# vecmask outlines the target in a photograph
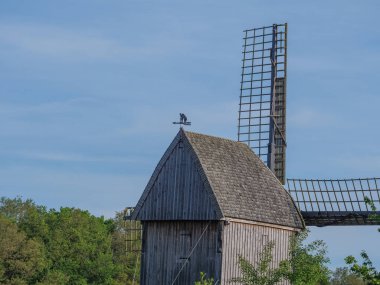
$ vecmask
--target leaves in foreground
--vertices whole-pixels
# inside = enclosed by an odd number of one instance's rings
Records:
[[[355,257],[351,256],[346,257],[345,260],[347,264],[351,266],[350,269],[354,274],[360,277],[361,277],[365,282],[366,280],[368,285],[380,285],[380,272],[377,271],[373,265],[373,264],[368,255],[365,251],[361,251],[361,256],[363,260],[362,264],[359,264]]]
[[[290,243],[289,260],[281,263],[288,268],[287,279],[294,285],[311,285],[328,284],[329,276],[330,272],[327,266],[329,260],[327,257],[327,246],[323,241],[317,240],[307,244],[305,241],[308,235],[308,231],[306,230],[294,236],[293,236]]]
[[[242,277],[238,277],[231,279],[230,283],[237,283],[245,285],[274,285],[283,280],[286,276],[286,268],[282,265],[277,268],[271,268],[273,257],[272,253],[275,245],[274,242],[269,242],[263,249],[259,256],[259,260],[257,261],[256,266],[252,265],[250,262],[240,255],[239,256],[239,263]]]
[[[195,282],[194,285],[214,285],[214,279],[212,278],[208,278],[206,277],[206,273],[202,272],[200,274],[201,279],[200,280]]]
[[[229,282],[239,283],[245,285],[273,285],[283,280],[289,280],[292,285],[317,285],[328,284],[329,276],[330,273],[326,265],[329,261],[326,255],[327,251],[324,241],[314,241],[308,244],[304,243],[309,232],[304,231],[294,236],[293,236],[290,242],[289,259],[281,261],[278,268],[272,268],[272,253],[274,246],[273,242],[266,245],[260,255],[258,261],[255,266],[241,256],[239,256],[239,261],[242,277],[234,278]]]
[[[350,267],[351,272],[360,277],[365,281],[366,281],[368,285],[380,285],[380,272],[376,270],[373,264],[366,251],[362,251],[360,255],[363,260],[362,264],[359,264],[355,257],[351,256],[345,257],[345,261]],[[367,197],[365,197],[365,203],[370,206],[372,213],[368,218],[375,220],[380,221],[380,216],[377,214],[375,205],[373,201]]]
[[[351,273],[349,269],[345,267],[339,267],[341,268],[336,268],[334,272],[332,272],[332,275],[330,279],[330,285],[366,285],[366,284],[361,278],[356,276],[352,273]]]

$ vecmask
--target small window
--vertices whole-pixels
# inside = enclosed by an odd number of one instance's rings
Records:
[[[191,232],[187,231],[182,231],[180,232],[178,248],[179,250],[179,259],[183,261],[185,261],[189,255],[191,250],[191,243],[192,237]]]

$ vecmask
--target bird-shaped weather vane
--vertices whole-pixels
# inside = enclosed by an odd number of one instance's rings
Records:
[[[178,114],[180,115],[180,121],[178,122],[173,122],[173,124],[177,124],[189,126],[192,125],[190,124],[192,123],[187,121],[187,116],[183,113]]]

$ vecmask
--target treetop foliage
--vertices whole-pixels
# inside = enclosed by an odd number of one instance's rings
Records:
[[[102,217],[95,217],[88,212],[74,208],[62,208],[58,210],[48,210],[44,207],[37,205],[31,200],[0,198],[0,205],[0,272],[0,284],[36,284],[41,285],[54,284],[71,285],[100,284],[104,285],[131,284],[132,280],[131,274],[137,266],[134,258],[128,258],[125,247],[121,245],[125,238],[123,230],[123,224],[120,219],[120,212],[115,219],[106,220]]]
[[[361,278],[356,276],[353,273],[352,274],[348,268],[337,268],[332,274],[330,281],[330,285],[366,285],[366,284]]]

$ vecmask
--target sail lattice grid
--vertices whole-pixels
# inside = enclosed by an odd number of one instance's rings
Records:
[[[315,179],[287,179],[287,188],[300,210],[307,226],[345,225],[373,225],[380,224],[380,219],[375,217],[380,213],[380,178],[362,178],[360,179],[325,179],[321,180]]]
[[[124,230],[125,238],[126,252],[129,253],[140,254],[141,252],[141,244],[143,228],[141,222],[136,220],[132,220],[131,217],[133,210],[134,212],[134,207],[127,207],[124,212]]]
[[[238,141],[247,143],[252,149],[268,166],[282,183],[285,184],[285,176],[286,122],[285,118],[286,114],[286,79],[287,39],[287,24],[276,25],[247,30],[244,31],[243,57],[242,64],[241,86],[239,110],[238,131]]]

